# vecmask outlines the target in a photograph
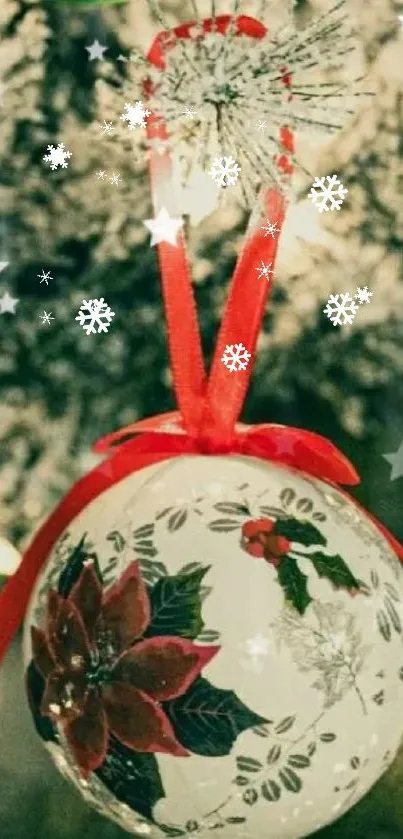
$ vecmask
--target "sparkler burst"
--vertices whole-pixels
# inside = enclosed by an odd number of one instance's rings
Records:
[[[233,0],[228,15],[215,16],[213,3],[211,20],[204,23],[198,15],[196,1],[192,5],[196,20],[191,25],[180,27],[178,32],[170,30],[157,0],[148,0],[151,10],[164,32],[147,58],[134,51],[128,64],[130,76],[122,94],[128,98],[141,97],[145,77],[149,80],[150,89],[147,104],[153,114],[163,117],[169,136],[169,144],[180,164],[182,186],[186,186],[195,171],[208,170],[213,158],[231,155],[240,163],[241,174],[237,188],[246,207],[254,206],[259,188],[274,182],[286,190],[290,174],[299,163],[294,151],[294,138],[307,131],[331,132],[341,128],[348,116],[354,113],[358,97],[369,96],[358,88],[359,79],[345,81],[347,55],[355,51],[354,32],[345,12],[345,0],[340,0],[304,29],[296,29],[289,3],[261,3],[260,21],[239,15],[239,0]],[[280,4],[284,25],[273,31],[273,11]],[[265,132],[250,131],[258,119],[265,123]],[[191,106],[195,113],[193,120],[183,120],[183,113]]]

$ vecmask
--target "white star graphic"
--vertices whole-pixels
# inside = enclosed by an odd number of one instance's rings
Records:
[[[19,301],[20,300],[16,298],[12,298],[8,292],[5,292],[0,300],[0,314],[7,313],[15,314],[15,308]]]
[[[403,476],[403,439],[400,445],[396,452],[382,455],[384,459],[385,459],[392,465],[392,469],[390,479],[392,481],[402,476]]]
[[[92,61],[96,59],[104,60],[103,58],[103,54],[108,48],[101,45],[98,40],[94,40],[93,44],[85,48],[89,55],[89,60]]]
[[[178,231],[183,225],[183,219],[171,218],[165,208],[162,208],[154,219],[146,219],[143,223],[149,230],[152,236],[151,239],[150,246],[153,246],[162,242],[167,242],[175,246],[177,246],[176,238]]]

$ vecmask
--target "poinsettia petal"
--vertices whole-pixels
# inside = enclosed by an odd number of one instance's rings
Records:
[[[80,715],[85,704],[88,691],[84,672],[73,674],[66,670],[59,669],[53,671],[47,679],[44,693],[41,704],[41,713],[52,718],[57,722],[66,719],[72,719]]]
[[[105,596],[102,608],[101,625],[101,631],[106,631],[117,653],[121,652],[132,644],[134,640],[142,634],[150,622],[150,605],[146,587],[142,578],[139,563],[134,561],[128,567],[118,582],[111,587]]]
[[[60,668],[64,667],[75,670],[81,670],[88,658],[90,650],[88,637],[81,617],[76,607],[71,601],[61,598],[56,618],[48,627],[47,640],[52,654]]]
[[[121,656],[112,673],[112,678],[119,682],[129,683],[158,701],[173,699],[183,694],[189,687],[202,670],[219,650],[219,646],[199,646],[186,639],[169,636],[157,636],[138,643]]]
[[[89,638],[92,641],[94,637],[95,629],[95,625],[101,610],[103,588],[92,563],[84,566],[80,575],[73,587],[68,598],[76,607],[81,616],[85,628]]]
[[[90,688],[80,717],[68,722],[64,726],[64,732],[73,755],[83,777],[87,777],[92,772],[99,768],[106,758],[108,739],[108,733],[106,716],[102,704],[101,698],[97,690]]]
[[[42,676],[46,679],[55,667],[55,662],[48,645],[45,633],[41,630],[34,626],[31,627],[32,656],[35,664]]]
[[[128,747],[140,752],[160,752],[180,756],[188,756],[188,753],[176,739],[171,723],[161,707],[153,699],[131,685],[116,682],[103,686],[103,701],[109,727],[118,740]]]

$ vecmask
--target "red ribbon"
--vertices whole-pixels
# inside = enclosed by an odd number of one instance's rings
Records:
[[[109,455],[108,459],[78,481],[42,526],[25,554],[18,570],[9,580],[0,595],[0,661],[23,618],[34,583],[50,551],[62,532],[91,501],[128,475],[149,465],[182,455],[242,455],[282,464],[332,484],[353,485],[359,483],[359,476],[350,462],[332,443],[320,435],[301,429],[267,424],[249,427],[237,423],[250,378],[251,364],[245,371],[229,372],[220,359],[227,344],[242,343],[253,357],[264,309],[271,283],[257,279],[255,268],[261,259],[275,265],[278,241],[270,238],[269,242],[261,235],[260,223],[247,239],[235,270],[218,338],[209,378],[205,374],[196,311],[183,236],[178,236],[178,247],[163,242],[158,245],[174,386],[180,411],[139,422],[103,438],[94,447],[98,453]],[[149,162],[154,209],[159,211],[161,194],[170,182],[171,166],[168,151],[162,157],[151,150]],[[265,210],[280,230],[286,213],[284,197],[277,189],[269,189],[264,196]],[[236,32],[262,38],[266,31],[258,21],[242,16],[236,19]],[[161,45],[169,46],[169,33],[161,33],[155,41],[147,58],[155,64],[164,67]],[[377,520],[366,512],[403,562],[403,548]],[[166,129],[161,121],[154,118],[148,121],[147,130],[149,138],[166,136]],[[220,32],[225,33],[230,21],[229,16],[219,16],[215,22]],[[176,37],[189,38],[191,23],[174,29]],[[288,152],[294,147],[288,127],[282,127],[287,136]],[[209,31],[213,25],[211,19],[203,24],[205,31]],[[290,75],[285,75],[285,85],[290,88]]]

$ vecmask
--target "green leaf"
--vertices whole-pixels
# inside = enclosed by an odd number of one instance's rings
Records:
[[[283,786],[289,791],[295,793],[299,792],[302,787],[302,782],[298,775],[291,768],[286,767],[279,772],[279,777],[282,782]]]
[[[156,526],[152,523],[143,525],[133,531],[133,536],[136,540],[139,539],[145,539],[149,538],[153,535],[155,527]]]
[[[328,743],[332,742],[336,739],[336,735],[334,733],[330,732],[325,732],[321,734],[320,734],[319,738],[321,742]]]
[[[310,759],[304,755],[300,754],[291,754],[288,759],[288,764],[294,768],[307,768],[311,763]]]
[[[250,779],[244,776],[235,776],[234,782],[236,785],[241,786],[246,786],[250,783]]]
[[[326,578],[337,588],[345,588],[349,590],[354,589],[359,590],[359,582],[351,572],[341,556],[337,555],[326,555],[321,552],[315,552],[306,556],[311,561],[316,571],[320,577]]]
[[[277,782],[270,779],[262,784],[261,789],[262,794],[266,800],[270,802],[274,802],[279,800],[281,796],[281,788]]]
[[[386,641],[390,642],[392,636],[391,629],[388,617],[384,611],[380,609],[377,612],[377,623],[379,630],[383,637]]]
[[[386,595],[384,599],[386,609],[393,627],[398,634],[401,634],[402,630],[402,626],[401,622],[400,617],[393,602],[391,598]]]
[[[212,757],[228,755],[236,739],[241,732],[254,726],[266,722],[264,718],[255,713],[242,703],[234,691],[218,688],[209,683],[206,679],[199,677],[193,683],[185,694],[162,705],[169,718],[179,742],[193,753]]]
[[[160,635],[178,636],[194,640],[200,633],[204,626],[201,614],[201,604],[200,589],[202,580],[209,569],[208,565],[189,574],[180,573],[174,576],[166,576],[159,580],[149,592],[151,611],[151,622],[143,636],[152,637]]]
[[[306,546],[314,545],[318,544],[323,545],[327,545],[327,540],[314,525],[306,521],[299,521],[293,517],[277,519],[275,527],[275,532],[293,542]]]
[[[84,562],[93,561],[94,570],[102,583],[102,578],[97,555],[93,552],[86,549],[85,542],[87,534],[84,534],[78,545],[74,548],[68,561],[60,576],[58,586],[58,593],[63,597],[67,598],[75,583],[80,576],[84,567]]]
[[[112,542],[113,547],[118,553],[122,552],[125,546],[125,539],[119,531],[115,530],[107,534],[107,540]]]
[[[276,725],[274,730],[276,734],[281,734],[287,732],[293,725],[296,719],[296,715],[291,715],[293,716],[288,716],[284,718]]]
[[[219,632],[214,630],[204,630],[197,636],[197,640],[203,643],[213,643],[219,640],[221,636]]]
[[[45,680],[33,661],[31,661],[27,669],[26,676],[26,686],[29,704],[35,726],[39,735],[44,742],[58,742],[57,729],[49,717],[42,715],[40,709],[43,696],[45,689]]]
[[[125,746],[110,734],[107,755],[103,764],[95,773],[115,796],[120,801],[153,822],[153,810],[156,804],[165,794],[159,772],[157,760],[154,754],[140,753]]]
[[[219,502],[214,505],[214,507],[217,511],[229,515],[250,515],[250,509],[245,505],[240,503],[234,502]]]
[[[240,525],[239,521],[237,521],[230,519],[217,519],[208,524],[208,528],[215,532],[228,532],[239,529]]]
[[[246,817],[235,816],[233,817],[229,817],[225,819],[226,823],[231,824],[238,824],[245,823],[246,821]]]
[[[262,764],[257,760],[248,757],[240,756],[236,758],[237,768],[242,772],[257,772],[263,768]]]
[[[168,528],[169,532],[174,532],[180,529],[185,523],[188,516],[188,512],[186,508],[182,510],[177,510],[169,517],[168,522]]]
[[[281,755],[281,746],[277,745],[274,745],[269,751],[267,757],[267,763],[270,765],[278,761]]]
[[[299,568],[296,559],[293,557],[287,556],[282,559],[278,568],[278,580],[283,589],[286,598],[297,610],[300,614],[304,614],[305,611],[312,599],[309,594],[307,588],[307,576],[302,573]]]

